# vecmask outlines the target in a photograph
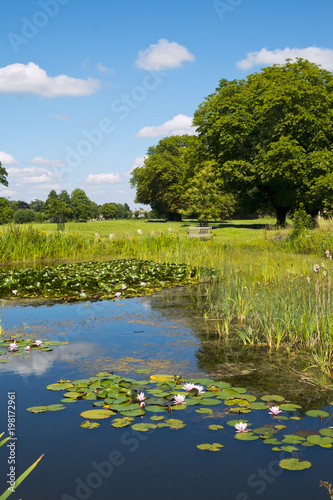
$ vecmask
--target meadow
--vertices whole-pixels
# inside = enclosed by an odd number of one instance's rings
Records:
[[[302,378],[329,387],[333,368],[333,334],[331,304],[332,285],[333,221],[322,219],[316,229],[305,231],[294,238],[290,237],[292,229],[275,229],[273,219],[261,219],[213,223],[213,236],[207,239],[187,238],[187,227],[196,222],[147,222],[143,220],[124,220],[66,224],[64,232],[58,232],[55,224],[36,224],[28,226],[2,226],[0,237],[0,257],[3,264],[19,264],[29,265],[54,262],[108,261],[117,259],[137,259],[161,263],[186,264],[198,276],[199,285],[191,289],[192,299],[201,316],[213,325],[215,334],[221,341],[238,343],[251,347],[260,346],[266,348],[267,352],[276,351],[304,359]],[[214,268],[214,277],[209,273]]]

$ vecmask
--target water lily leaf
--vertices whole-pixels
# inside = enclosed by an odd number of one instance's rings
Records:
[[[251,432],[240,432],[235,434],[234,438],[238,440],[245,441],[250,441],[259,439],[259,436]]]
[[[81,393],[82,399],[86,400],[90,400],[93,401],[97,400],[97,395],[93,393],[88,393],[90,394],[84,394],[82,395]]]
[[[121,412],[120,413],[121,415],[126,416],[132,417],[141,416],[145,414],[144,410],[143,410],[139,408],[139,409]]]
[[[125,417],[123,418],[117,418],[112,421],[111,426],[116,428],[120,428],[129,426],[133,420],[133,418]]]
[[[276,425],[274,425],[275,429],[282,430],[280,429],[288,428],[284,425],[280,424]]]
[[[257,434],[263,435],[267,433],[269,433],[272,435],[278,432],[279,430],[274,428],[276,427],[272,424],[266,424],[262,426],[254,429],[253,428],[253,432]]]
[[[301,446],[306,447],[311,447],[316,445],[307,441],[305,441],[301,443]]]
[[[53,404],[55,405],[42,406],[38,406],[26,408],[28,409],[26,410],[32,413],[40,413],[48,411],[57,411],[64,410],[65,408],[65,406],[58,404]]]
[[[248,408],[256,410],[267,410],[268,408],[267,404],[259,402],[251,402]]]
[[[225,382],[216,382],[214,381],[212,385],[221,389],[231,388],[230,387],[232,386],[229,383]],[[207,390],[209,390],[209,387],[207,387]]]
[[[72,399],[81,398],[83,394],[84,393],[78,392],[70,391],[72,392],[65,392],[67,393],[63,394],[63,397]]]
[[[116,413],[107,409],[92,409],[94,410],[89,410],[85,411],[80,414],[83,418],[92,419],[104,419],[108,418],[112,415]]]
[[[285,398],[279,395],[265,395],[264,397],[263,395],[261,399],[264,401],[268,401],[281,402],[285,400]]]
[[[151,406],[147,406],[145,407],[145,411],[157,413],[165,412],[167,409],[167,407],[157,406],[158,405],[155,405]]]
[[[324,429],[320,429],[319,432],[321,435],[326,436],[333,437],[333,428],[322,428]]]
[[[186,409],[187,405],[185,404],[177,404],[172,406],[172,410],[182,410]]]
[[[211,398],[204,398],[200,399],[200,405],[208,406],[219,405],[223,403],[219,400],[218,400]]]
[[[279,466],[284,469],[289,470],[302,470],[310,468],[312,464],[308,461],[301,461],[300,462],[298,458],[291,458],[287,459],[284,459],[279,462]]]
[[[73,384],[71,383],[53,383],[55,384],[51,384],[46,387],[48,390],[57,391],[66,390],[71,387],[73,387]]]
[[[164,417],[162,416],[152,415],[154,416],[150,417],[150,420],[157,421],[165,420],[164,419]]]
[[[146,432],[150,430],[150,429],[154,429],[158,426],[156,424],[144,423],[136,423],[138,424],[134,424],[130,427],[134,430],[142,432]]]
[[[233,398],[235,399],[226,399],[224,402],[224,404],[230,406],[234,405],[243,406],[249,406],[250,403],[247,400],[238,398]]]
[[[284,435],[284,439],[282,440],[284,443],[291,444],[299,444],[306,439],[304,437],[297,435]]]
[[[218,429],[223,429],[225,428],[221,425],[213,424],[211,425],[210,426],[209,424],[208,429],[215,431],[220,430]]]
[[[180,429],[185,427],[186,425],[182,420],[174,419],[168,419],[164,422],[172,429]]]
[[[329,413],[325,411],[319,410],[310,410],[306,412],[306,415],[310,417],[328,417],[329,415]]]
[[[293,446],[281,446],[280,448],[278,447],[273,447],[272,450],[275,451],[285,451],[291,453],[298,450],[298,448]]]
[[[77,402],[77,399],[65,398],[67,399],[61,399],[60,402],[63,403],[70,403]]]
[[[264,439],[263,442],[264,444],[273,445],[277,445],[281,444],[281,440],[280,442],[277,438],[266,438],[268,439]]]
[[[311,435],[307,437],[307,441],[313,444],[319,445],[319,446],[327,448],[331,448],[332,447],[333,439],[327,436],[322,437],[319,435]]]
[[[99,427],[100,425],[100,423],[94,422],[86,421],[81,424],[81,427],[89,429],[93,429]]]
[[[280,407],[281,410],[286,411],[298,411],[296,410],[303,408],[299,405],[295,404],[281,404]]]
[[[155,374],[150,376],[150,379],[156,381],[174,381],[174,376],[165,374]]]
[[[147,374],[151,373],[152,370],[147,368],[141,368],[133,371],[136,373],[141,374]]]
[[[209,408],[200,408],[194,411],[197,413],[204,414],[214,413],[213,412],[213,410]]]
[[[319,435],[319,432],[315,430],[309,429],[300,429],[295,432],[296,435],[306,438],[311,435]]]
[[[251,411],[251,409],[238,407],[231,407],[233,408],[229,408],[229,412],[243,414],[252,412]]]
[[[227,399],[239,396],[239,393],[238,393],[232,389],[226,389],[221,391],[220,391],[217,393],[215,393],[215,397],[219,399]]]
[[[223,445],[219,443],[214,443],[210,444],[206,443],[208,444],[203,444],[197,445],[197,448],[201,450],[206,450],[214,452],[217,452],[221,450],[221,448],[225,445]]]

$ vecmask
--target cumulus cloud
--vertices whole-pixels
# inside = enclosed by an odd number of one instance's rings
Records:
[[[284,49],[276,49],[271,51],[264,48],[259,51],[247,53],[246,58],[237,62],[237,67],[243,70],[247,70],[257,65],[265,66],[276,64],[284,64],[287,58],[294,60],[298,57],[309,60],[309,61],[322,66],[325,70],[333,71],[333,49],[316,47],[298,48],[291,48],[287,47]]]
[[[17,184],[21,185],[32,184],[42,184],[46,183],[48,184],[52,183],[56,179],[60,177],[58,173],[51,172],[45,169],[34,167],[23,168],[23,169],[13,167],[8,169],[7,170],[9,179],[13,179],[12,178],[16,180]]]
[[[66,163],[56,159],[48,159],[41,157],[36,156],[32,159],[31,163],[38,166],[51,167],[63,168],[68,167]]]
[[[2,165],[17,165],[18,163],[13,156],[5,152],[1,151],[0,152],[0,161]]]
[[[121,182],[121,178],[120,174],[116,173],[103,173],[99,174],[91,174],[87,177],[86,182],[89,184],[112,184]]]
[[[0,68],[0,93],[11,94],[31,94],[38,95],[42,97],[51,98],[67,96],[76,97],[95,93],[100,87],[100,82],[96,79],[88,78],[87,80],[74,78],[64,75],[53,77],[48,76],[45,70],[41,68],[32,61],[27,64],[16,63]]]
[[[147,49],[139,51],[137,59],[135,62],[137,67],[141,69],[157,71],[173,68],[181,67],[183,62],[188,61],[194,61],[195,57],[188,50],[188,49],[176,42],[170,42],[165,39],[161,39],[155,44],[151,44]]]
[[[156,126],[147,126],[141,129],[134,137],[140,138],[155,137],[159,136],[180,135],[188,134],[189,135],[196,135],[196,128],[192,126],[192,118],[183,114],[179,114],[172,119],[163,123],[163,124]]]

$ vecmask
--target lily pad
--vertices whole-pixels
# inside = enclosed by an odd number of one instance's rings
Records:
[[[252,432],[240,432],[235,434],[234,438],[238,440],[245,441],[251,441],[255,440],[260,439],[259,435],[256,435]]]
[[[26,408],[28,409],[26,410],[32,413],[42,413],[48,411],[57,411],[64,410],[65,408],[65,406],[58,404],[53,404],[55,405],[42,406],[38,406]]]
[[[262,400],[265,401],[283,402],[285,399],[285,398],[279,395],[266,395],[261,397]]]
[[[241,419],[233,419],[235,420],[231,420],[227,421],[227,425],[232,426],[230,427],[234,427],[236,424],[241,423],[247,423],[249,427],[251,424],[247,421],[249,420]]]
[[[220,451],[221,449],[224,445],[223,445],[219,443],[214,443],[210,444],[206,443],[208,444],[203,444],[197,445],[197,448],[201,450],[206,450],[216,452]]]
[[[162,416],[152,415],[154,416],[150,417],[150,420],[157,421],[165,420],[164,419],[164,417]]]
[[[133,420],[133,418],[125,417],[123,418],[117,418],[112,421],[111,426],[117,428],[121,428],[129,426]]]
[[[73,384],[71,383],[54,383],[56,384],[51,384],[46,387],[48,390],[57,391],[67,390],[68,388],[73,387]]]
[[[92,419],[105,419],[111,417],[111,415],[115,414],[115,412],[111,411],[108,409],[92,409],[94,410],[89,410],[85,411],[80,414],[83,418]]]
[[[213,410],[209,408],[200,408],[194,411],[197,413],[202,414],[208,414],[213,413]]]
[[[320,429],[319,432],[321,435],[326,436],[333,437],[333,428],[322,428],[324,429]]]
[[[209,429],[215,431],[220,430],[218,429],[223,429],[225,428],[221,425],[215,424],[211,424],[213,425],[209,425],[208,428]]]
[[[298,458],[291,458],[287,459],[284,459],[279,462],[279,466],[284,469],[289,470],[304,470],[310,468],[312,464],[308,461],[301,461],[300,462]]]
[[[164,422],[172,429],[180,429],[185,427],[186,425],[182,420],[174,419],[168,419]]]
[[[333,439],[327,436],[322,437],[318,435],[312,435],[307,437],[307,441],[313,444],[318,445],[325,448],[332,448]]]
[[[319,410],[310,410],[306,412],[306,415],[310,417],[328,417],[329,415],[329,413],[325,411]]]
[[[304,437],[297,435],[284,435],[284,439],[282,440],[284,443],[291,444],[301,444],[305,439]]]
[[[150,429],[154,429],[156,428],[156,424],[144,423],[136,423],[138,424],[133,424],[131,427],[133,430],[141,432],[146,432],[150,430]]]
[[[86,421],[81,424],[81,427],[89,429],[93,429],[99,427],[100,425],[100,423],[94,422]]]

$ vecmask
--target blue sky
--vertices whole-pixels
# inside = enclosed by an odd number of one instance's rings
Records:
[[[241,79],[265,66],[282,62],[288,57],[304,57],[333,72],[333,47],[332,32],[333,4],[331,0],[323,0],[317,3],[304,0],[281,0],[277,2],[262,0],[172,0],[166,2],[147,0],[122,2],[110,0],[12,0],[1,3],[0,50],[0,160],[7,170],[9,186],[0,186],[0,195],[19,200],[45,199],[51,189],[71,191],[78,187],[84,189],[90,198],[100,204],[107,202],[128,203],[132,209],[139,207],[134,203],[135,191],[129,186],[130,172],[134,166],[141,165],[147,149],[165,136],[178,133],[196,133],[191,126],[192,115],[205,97],[214,92],[220,79]]]

